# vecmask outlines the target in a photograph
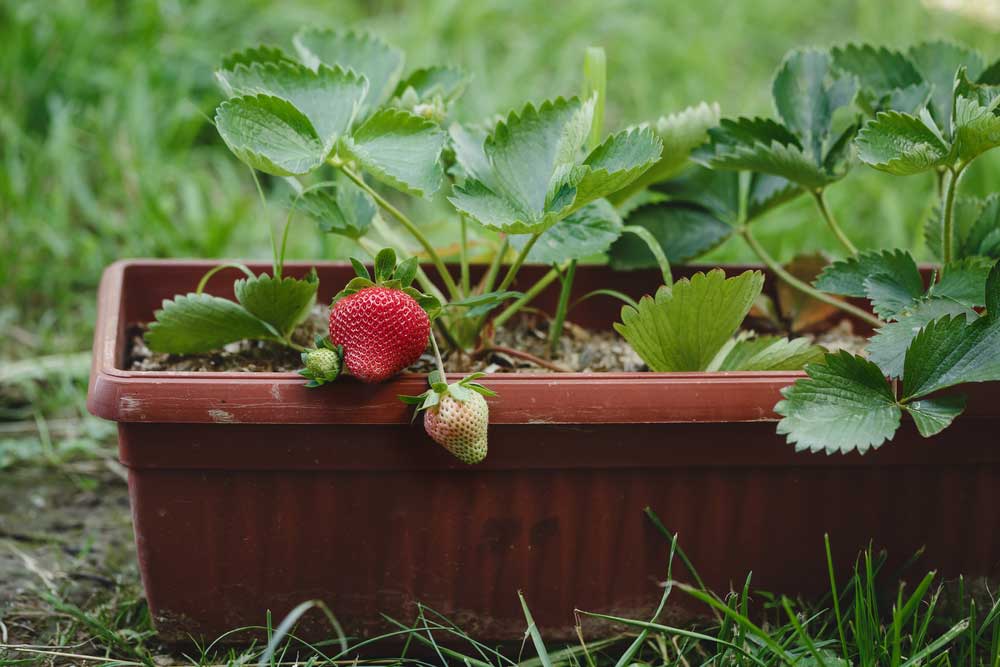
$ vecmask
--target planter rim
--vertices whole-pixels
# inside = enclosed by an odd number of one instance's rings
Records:
[[[413,410],[396,399],[399,394],[420,394],[425,388],[425,375],[406,373],[380,385],[367,385],[351,378],[317,390],[305,389],[302,377],[290,372],[222,372],[134,371],[118,368],[117,357],[124,343],[123,301],[126,273],[132,267],[212,267],[228,260],[124,259],[107,266],[100,284],[87,409],[96,416],[119,422],[358,424],[408,424]],[[491,422],[509,424],[577,424],[731,422],[777,421],[773,408],[781,398],[781,389],[806,375],[798,370],[741,372],[506,373],[487,376],[480,381],[500,394],[500,399],[491,400]],[[346,267],[346,262],[295,262],[285,263],[289,268]],[[449,374],[449,379],[458,380],[463,374]],[[723,266],[722,268],[743,269],[752,267]]]

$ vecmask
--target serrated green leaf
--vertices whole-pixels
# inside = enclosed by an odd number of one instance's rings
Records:
[[[224,141],[233,153],[246,164],[265,173],[282,176],[300,175],[308,173],[323,163],[325,156],[323,142],[307,117],[288,101],[275,97],[263,95],[239,97],[223,102],[216,111],[215,124]]]
[[[691,204],[676,202],[664,202],[640,207],[629,216],[628,224],[645,228],[657,239],[670,263],[680,263],[693,259],[716,247],[732,235],[733,228],[720,220],[708,210]],[[610,262],[613,267],[620,270],[627,270],[656,267],[657,263],[644,242],[633,235],[629,234],[620,237],[610,249]]]
[[[652,126],[663,145],[661,156],[653,165],[631,184],[617,193],[614,198],[615,203],[623,201],[642,188],[665,181],[676,175],[688,164],[691,153],[708,139],[708,130],[718,125],[721,117],[720,106],[716,103],[702,102],[695,106],[686,108],[679,112],[660,117]]]
[[[1000,119],[998,105],[1000,101],[1000,87],[976,85],[969,82],[964,69],[960,69],[955,82],[954,103],[952,121],[953,151],[960,163],[968,163],[983,153],[1000,145]]]
[[[903,250],[889,250],[880,252],[866,252],[853,257],[835,262],[823,270],[813,285],[820,290],[836,294],[855,297],[868,297],[865,282],[868,278],[883,273],[892,276],[902,276],[906,284],[915,284],[914,273],[919,277],[915,262],[910,254]]]
[[[358,162],[364,170],[383,183],[409,194],[420,196],[430,196],[440,187],[443,173],[439,158],[446,139],[445,133],[433,122],[402,109],[385,108],[376,112],[341,142],[344,153]]]
[[[589,154],[583,163],[587,170],[577,185],[574,207],[578,208],[585,204],[610,195],[629,185],[656,163],[662,153],[662,144],[659,138],[648,128],[625,130],[609,137]]]
[[[967,68],[972,78],[976,78],[983,69],[983,61],[979,54],[962,46],[942,41],[921,43],[909,49],[908,55],[925,81],[932,85],[932,94],[929,106],[930,112],[939,127],[946,129],[951,126],[952,102],[953,85],[957,71],[962,65]]]
[[[724,223],[734,226],[740,224],[741,202],[740,172],[731,171],[718,171],[696,165],[677,178],[658,184],[655,191],[664,193],[674,203],[704,208]]]
[[[957,239],[958,257],[963,258],[979,257],[1000,258],[1000,194],[994,193],[984,200],[974,199],[962,199],[957,202],[953,215],[955,232]]]
[[[963,412],[966,402],[966,398],[964,394],[917,401],[907,404],[905,407],[913,419],[922,437],[931,437],[939,433],[949,426],[955,418]]]
[[[460,97],[469,81],[468,75],[461,69],[457,67],[439,65],[415,69],[397,85],[393,97],[401,98],[411,89],[418,100],[423,101],[439,97],[445,104],[451,104]]]
[[[971,257],[950,263],[943,267],[940,281],[932,286],[929,293],[934,296],[950,299],[969,307],[978,307],[985,306],[986,284],[987,278],[993,266],[993,261],[984,257]]]
[[[862,453],[892,438],[900,423],[901,410],[879,367],[863,358],[843,352],[825,355],[825,364],[809,364],[805,369],[809,379],[800,380],[782,391],[784,399],[775,406],[775,411],[783,417],[776,428],[798,451],[807,450],[845,453],[857,450]]]
[[[986,201],[975,197],[957,197],[954,204],[952,220],[954,236],[953,241],[953,250],[956,258],[961,258],[981,254],[973,251],[972,244],[966,242],[970,235],[971,231],[979,218],[985,211]],[[943,255],[943,219],[941,207],[936,205],[924,226],[924,235],[929,249],[935,258],[941,259]],[[988,229],[989,221],[983,220],[984,229]],[[993,212],[1000,213],[1000,207]],[[989,244],[989,240],[984,240],[985,245]]]
[[[786,179],[769,174],[755,173],[751,175],[746,208],[746,218],[748,222],[781,205],[796,198],[805,192],[800,186]]]
[[[239,303],[254,316],[270,324],[283,336],[287,337],[308,314],[314,304],[318,286],[318,279],[314,270],[304,279],[286,277],[279,279],[263,273],[255,278],[238,279],[234,284],[234,292]]]
[[[879,111],[891,109],[910,113],[915,111],[926,102],[930,93],[930,85],[925,82],[913,63],[902,52],[865,44],[849,44],[831,49],[834,66],[857,77],[859,85],[858,100],[868,113],[873,115]]]
[[[760,272],[747,271],[736,277],[727,279],[723,270],[715,269],[706,274],[698,272],[690,278],[677,281],[672,288],[662,286],[653,297],[642,297],[637,308],[626,306],[621,311],[622,322],[613,325],[652,370],[659,372],[704,370],[739,327],[762,288],[764,279]]]
[[[377,214],[377,206],[368,194],[342,175],[338,174],[336,188],[325,188],[305,191],[295,204],[296,208],[314,219],[322,231],[342,235],[356,240],[366,234]]]
[[[986,316],[992,320],[1000,320],[1000,261],[997,261],[991,270],[986,282]]]
[[[145,337],[146,344],[152,351],[176,354],[193,354],[211,351],[233,342],[249,339],[281,339],[279,332],[262,320],[256,317],[241,305],[230,300],[206,294],[188,293],[163,302],[163,307],[154,314],[155,321],[151,323]]]
[[[296,61],[284,53],[280,48],[262,44],[255,47],[233,52],[223,58],[220,68],[226,70],[233,70],[239,65],[250,66],[256,63],[281,63],[296,64]]]
[[[457,210],[475,220],[485,227],[510,234],[529,234],[544,230],[559,220],[558,213],[548,213],[537,219],[517,208],[509,199],[494,192],[477,180],[469,179],[463,185],[455,187],[449,200]]]
[[[336,66],[352,70],[366,77],[369,87],[363,103],[365,115],[372,113],[389,98],[395,89],[404,68],[404,54],[376,36],[366,33],[306,28],[294,36],[293,44],[301,59],[309,68],[316,69],[321,62],[331,67]]]
[[[527,261],[534,263],[555,264],[574,259],[581,259],[604,253],[622,234],[623,222],[614,207],[605,200],[601,199],[586,205],[550,227],[539,237],[527,256]],[[510,236],[510,245],[519,252],[529,238],[523,235]]]
[[[347,133],[358,112],[367,90],[367,81],[353,72],[321,65],[315,71],[299,64],[283,62],[268,62],[249,65],[238,65],[234,68],[217,71],[215,75],[230,96],[241,96],[262,94],[286,100],[307,117],[323,143],[324,158],[330,154],[339,138]]]
[[[773,81],[772,92],[775,108],[787,128],[798,136],[807,155],[811,156],[814,164],[824,164],[834,115],[836,110],[849,104],[854,96],[856,88],[854,77],[837,72],[832,68],[830,54],[815,50],[795,50],[786,55]]]
[[[936,391],[959,384],[1000,380],[1000,319],[981,317],[969,324],[964,315],[940,318],[928,324],[915,337],[906,354],[904,366],[904,397],[907,401],[924,397]]]
[[[859,158],[867,164],[879,170],[898,175],[909,175],[949,164],[950,148],[931,127],[918,117],[894,111],[880,113],[859,131],[856,141]]]
[[[489,161],[485,153],[484,146],[488,133],[484,130],[453,123],[449,128],[449,145],[454,155],[456,164],[452,168],[451,172],[461,180],[473,179],[485,184],[490,183],[492,178]]]
[[[841,178],[846,172],[829,172],[807,156],[798,138],[783,126],[769,119],[757,118],[740,118],[733,120],[724,118],[718,126],[709,130],[710,142],[695,151],[692,155],[713,169],[746,170],[770,174],[781,177],[809,189],[821,188]]]
[[[821,347],[814,345],[806,338],[789,339],[776,336],[759,336],[753,338],[738,340],[714,370],[723,371],[761,371],[800,370],[810,363],[818,363],[824,358],[825,350]]]
[[[923,299],[911,307],[894,322],[889,323],[878,329],[869,342],[867,350],[869,359],[878,365],[886,376],[897,378],[903,377],[906,352],[913,339],[922,328],[932,321],[945,316],[964,314],[971,321],[977,317],[976,313],[967,307],[953,300],[944,298]]]
[[[903,251],[898,251],[891,256],[891,271],[878,271],[864,279],[865,296],[871,301],[874,310],[881,318],[892,319],[912,305],[916,299],[924,294],[924,283],[913,257]]]

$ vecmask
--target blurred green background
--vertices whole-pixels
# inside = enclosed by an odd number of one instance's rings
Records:
[[[954,9],[961,0],[865,0],[830,2],[823,0],[575,1],[426,0],[421,2],[358,0],[272,0],[184,2],[180,0],[0,0],[0,358],[8,378],[31,367],[36,357],[88,350],[93,325],[95,288],[103,266],[118,258],[136,256],[269,257],[267,232],[249,173],[223,146],[208,120],[220,98],[211,72],[224,53],[262,41],[288,48],[294,29],[304,24],[368,27],[407,51],[409,67],[440,62],[460,64],[474,77],[457,111],[460,120],[475,120],[535,100],[577,92],[583,47],[602,45],[609,55],[609,130],[653,118],[703,100],[720,102],[724,115],[771,114],[769,81],[783,54],[792,47],[866,40],[901,47],[926,39],[944,38],[967,43],[994,60],[998,25],[988,2],[968,1],[972,13]],[[919,228],[930,208],[931,176],[902,179],[860,168],[829,192],[833,208],[852,237],[863,247],[902,246],[923,252]],[[812,248],[836,248],[806,197],[768,217],[759,228],[760,238],[783,259]],[[70,391],[45,391],[0,404],[0,421],[42,419],[56,412],[82,414],[82,380]],[[330,243],[303,224],[292,249],[292,258],[329,259]],[[963,184],[966,192],[981,191],[1000,174],[1000,161],[993,154],[980,161]],[[747,259],[740,247],[726,246],[712,254],[715,261]],[[85,370],[85,355],[71,361]]]

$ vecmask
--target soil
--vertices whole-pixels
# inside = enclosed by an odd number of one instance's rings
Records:
[[[541,315],[525,313],[512,320],[509,326],[495,332],[493,345],[472,354],[450,354],[444,358],[446,371],[459,373],[482,372],[489,373],[526,372],[630,372],[647,370],[646,364],[614,330],[594,331],[566,322],[555,354],[550,355],[548,343],[550,319]],[[222,350],[204,354],[176,355],[152,352],[144,345],[144,326],[135,326],[131,333],[129,369],[142,371],[292,372],[302,368],[300,353],[277,344],[257,341],[244,341],[228,345]],[[844,319],[823,334],[806,336],[830,351],[844,350],[864,355],[867,339],[854,333],[851,321]],[[326,333],[329,310],[318,304],[292,338],[301,345],[311,347],[316,336]],[[434,358],[429,352],[409,368],[410,372],[427,373],[435,369]]]

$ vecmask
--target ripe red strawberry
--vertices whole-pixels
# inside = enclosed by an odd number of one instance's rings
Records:
[[[332,344],[343,346],[345,364],[350,373],[362,381],[371,383],[384,381],[417,361],[427,347],[430,333],[430,321],[426,312],[413,297],[399,289],[373,285],[361,289],[337,301],[332,307],[329,322],[329,333]]]
[[[424,429],[430,437],[464,463],[473,464],[481,462],[487,456],[487,434],[489,419],[487,400],[479,393],[471,390],[469,397],[461,401],[448,394],[441,396],[437,404],[424,412]]]

